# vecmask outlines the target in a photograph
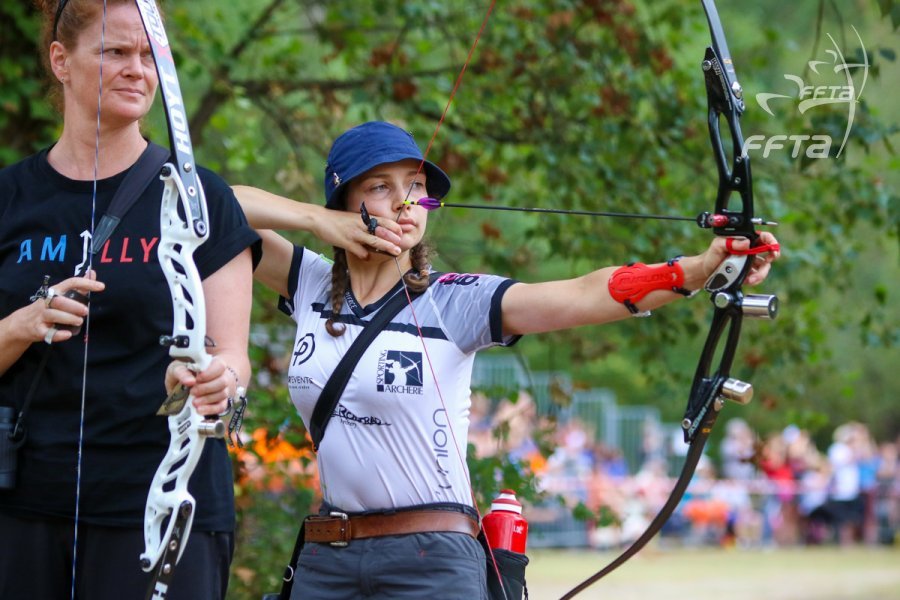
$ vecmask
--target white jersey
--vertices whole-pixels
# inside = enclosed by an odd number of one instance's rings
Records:
[[[364,351],[328,424],[317,454],[322,491],[326,503],[349,512],[391,509],[438,502],[472,504],[467,467],[465,461],[469,421],[471,372],[476,351],[495,345],[512,345],[519,337],[502,335],[500,301],[513,280],[490,275],[444,274],[414,303],[415,319],[409,306],[404,307]],[[338,320],[346,327],[344,335],[333,337],[324,328],[330,313],[331,262],[318,254],[297,248],[293,263],[292,300],[282,305],[298,325],[288,373],[289,394],[307,427],[323,386],[364,326],[395,293],[404,294],[401,284],[371,306],[361,307],[348,290]],[[415,323],[420,325],[425,347]]]

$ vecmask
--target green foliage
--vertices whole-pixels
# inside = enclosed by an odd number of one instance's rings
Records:
[[[304,517],[313,512],[312,491],[306,488],[298,487],[282,493],[246,492],[245,496],[236,498],[240,507],[232,574],[229,587],[229,597],[240,598],[259,598],[262,593],[280,591],[283,571],[292,552],[297,532]]]
[[[3,140],[0,150],[0,165],[9,164],[47,144],[55,135],[57,126],[54,111],[47,102],[38,101],[44,94],[45,85],[38,48],[39,26],[30,2],[11,2],[0,5],[0,20],[5,24],[0,30],[0,136]]]
[[[621,525],[619,516],[608,506],[604,505],[600,505],[596,510],[592,510],[583,503],[579,502],[573,511],[573,517],[581,521],[592,522],[599,528]]]
[[[528,465],[517,460],[512,460],[504,455],[499,455],[484,457],[477,457],[474,452],[474,447],[470,445],[468,462],[472,480],[480,484],[475,488],[476,498],[482,515],[489,510],[492,499],[496,498],[502,489],[514,489],[518,499],[525,502],[535,502],[544,498],[539,492],[535,474]]]
[[[719,9],[746,95],[745,136],[824,133],[842,139],[849,107],[837,104],[800,113],[795,102],[772,103],[774,117],[764,112],[754,98],[760,91],[797,95],[783,75],[794,74],[816,86],[807,61],[824,59],[830,33],[850,63],[863,61],[851,24],[861,33],[871,70],[842,156],[814,160],[787,149],[753,157],[757,213],[777,221],[784,254],[764,288],[778,292],[783,309],[776,323],[746,323],[734,375],[756,382],[757,400],[740,413],[764,432],[794,422],[824,436],[840,420],[865,419],[880,437],[900,432],[899,383],[890,375],[900,361],[898,236],[900,232],[898,137],[896,30],[900,24],[900,4],[892,0],[853,3],[853,15],[837,3],[719,2]],[[673,0],[521,0],[497,5],[428,156],[453,176],[453,202],[687,215],[711,209],[717,180],[706,131],[705,94],[699,64],[709,37],[700,6]],[[413,131],[423,147],[430,139],[482,21],[486,1],[247,0],[238,2],[166,2],[169,32],[200,158],[232,182],[255,185],[305,201],[320,202],[324,158],[332,138],[366,118],[392,120]],[[449,209],[433,214],[431,233],[440,250],[439,270],[500,272],[527,281],[574,276],[599,266],[700,252],[706,244],[704,233],[684,224],[488,213]],[[665,418],[678,421],[709,318],[709,305],[699,297],[657,312],[653,319],[533,337],[517,345],[534,368],[565,370],[580,387],[611,386],[620,402],[646,403],[659,397]],[[7,164],[53,141],[59,126],[45,100],[36,47],[38,29],[31,3],[7,2],[0,7],[0,133],[0,164]],[[252,598],[274,589],[300,517],[313,499],[309,490],[278,494],[240,488],[240,528],[234,598]],[[293,325],[274,309],[275,298],[257,287],[251,352],[256,375],[247,430],[265,430],[304,451],[309,447],[283,384]],[[494,456],[469,461],[481,504],[506,485],[528,498],[537,498],[533,475],[524,464]],[[145,125],[155,141],[165,140],[165,128],[158,108]],[[295,235],[295,240],[327,252],[314,240]]]
[[[894,0],[877,0],[883,17],[889,17],[895,30],[900,27],[900,4]]]

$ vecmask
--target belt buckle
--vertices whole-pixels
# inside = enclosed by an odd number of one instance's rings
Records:
[[[336,511],[331,511],[329,514],[330,517],[340,518],[342,522],[340,530],[341,536],[342,539],[337,541],[329,542],[329,545],[336,547],[347,547],[351,538],[350,523],[347,513]]]

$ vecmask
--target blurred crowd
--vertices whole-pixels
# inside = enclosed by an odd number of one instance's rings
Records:
[[[693,545],[732,545],[750,547],[831,544],[900,544],[900,438],[876,441],[865,423],[850,422],[835,426],[827,444],[818,447],[809,432],[792,425],[771,434],[754,431],[743,419],[733,418],[724,423],[724,434],[718,446],[708,447],[681,503],[662,531],[663,538]],[[637,466],[630,468],[621,450],[598,441],[595,430],[576,418],[555,425],[555,451],[546,459],[540,456],[531,435],[539,424],[534,405],[526,395],[513,402],[503,401],[494,413],[473,419],[472,440],[481,456],[498,450],[492,433],[501,422],[508,431],[502,451],[532,467],[548,497],[564,497],[567,508],[582,504],[597,517],[585,524],[589,545],[606,548],[627,544],[641,534],[668,497],[680,466],[671,458],[671,446],[657,427],[646,428]],[[538,505],[529,511],[529,520],[535,524],[559,514]]]

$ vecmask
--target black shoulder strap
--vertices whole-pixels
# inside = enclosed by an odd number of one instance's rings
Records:
[[[401,289],[381,308],[373,319],[366,324],[364,330],[354,341],[335,369],[323,388],[315,407],[308,428],[312,439],[314,451],[318,449],[331,416],[359,360],[372,341],[384,328],[408,303],[405,291]],[[410,300],[414,300],[423,293],[410,292]],[[438,274],[433,273],[430,278],[432,283]]]
[[[94,230],[91,250],[92,254],[97,254],[109,238],[123,217],[132,207],[149,184],[158,176],[163,165],[169,160],[170,151],[149,141],[147,147],[119,186],[107,211],[102,217],[100,222]]]
[[[261,600],[289,600],[291,596],[297,566],[302,549],[305,543],[305,519],[299,530],[293,549],[291,558],[285,569],[282,579],[282,587],[279,593],[264,594]]]

